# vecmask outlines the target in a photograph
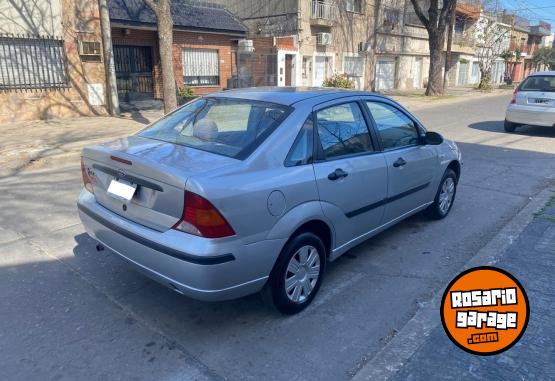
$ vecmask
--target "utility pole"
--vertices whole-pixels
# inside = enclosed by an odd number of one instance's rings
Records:
[[[119,104],[115,71],[114,57],[112,43],[110,21],[107,0],[99,0],[99,4],[101,27],[103,52],[106,77],[106,93],[109,113],[113,116],[120,114]]]
[[[456,1],[455,3],[455,7],[452,13],[448,26],[447,47],[445,59],[445,64],[443,82],[443,92],[444,94],[447,86],[447,81],[449,64],[451,57],[452,42],[453,36],[453,31],[455,22],[456,12]]]

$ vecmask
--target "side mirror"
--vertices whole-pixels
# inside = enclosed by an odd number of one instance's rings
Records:
[[[427,131],[424,137],[424,144],[431,145],[440,145],[444,141],[443,137],[439,133],[428,131]]]

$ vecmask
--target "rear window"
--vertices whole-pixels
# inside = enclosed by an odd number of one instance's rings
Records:
[[[541,76],[532,76],[525,79],[520,86],[520,91],[532,91],[551,92],[555,92],[555,76],[547,76],[549,75]]]
[[[290,111],[288,107],[269,103],[247,100],[223,98],[202,98],[186,105],[170,114],[139,133],[143,137],[186,146],[239,159],[244,159],[254,151],[279,124],[283,121]]]

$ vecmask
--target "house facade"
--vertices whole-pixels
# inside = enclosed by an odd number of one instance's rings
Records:
[[[345,73],[359,89],[369,88],[373,80],[373,61],[369,54],[372,50],[374,33],[374,2],[370,0],[270,0],[262,2],[254,2],[250,0],[214,0],[224,5],[244,22],[249,31],[247,40],[238,48],[238,76],[237,80],[240,85],[321,86],[325,80],[335,73]]]
[[[175,81],[178,89],[186,86],[192,88],[194,94],[204,94],[221,90],[230,87],[229,83],[236,72],[236,52],[239,40],[246,38],[246,27],[235,16],[222,6],[180,1],[173,1],[171,10],[173,21],[173,61]],[[120,102],[131,102],[137,100],[162,98],[162,78],[160,64],[157,28],[155,15],[142,0],[109,0],[109,9],[118,94]]]
[[[98,2],[83,0],[35,0],[32,7],[25,6],[27,2],[23,0],[13,0],[0,3],[0,123],[21,120],[44,119],[88,115],[103,115],[107,114],[105,97],[106,79],[101,46],[102,42]]]
[[[513,82],[519,82],[535,70],[535,65],[533,61],[533,56],[542,46],[542,40],[551,34],[551,25],[542,21],[536,25],[530,26],[528,20],[514,15],[505,15],[506,22],[512,24],[511,40],[509,50],[513,54],[507,65],[507,70]]]

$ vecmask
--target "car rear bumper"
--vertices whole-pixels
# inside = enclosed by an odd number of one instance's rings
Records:
[[[249,244],[243,244],[241,239],[237,237],[222,239],[208,239],[173,230],[160,232],[135,223],[112,212],[97,203],[93,194],[83,189],[78,200],[78,209],[81,220],[88,234],[105,246],[131,263],[139,270],[155,280],[183,294],[196,299],[210,301],[233,299],[257,292],[263,287],[285,240],[265,240]]]
[[[555,107],[544,107],[510,104],[506,112],[506,120],[514,123],[541,126],[555,126]]]

